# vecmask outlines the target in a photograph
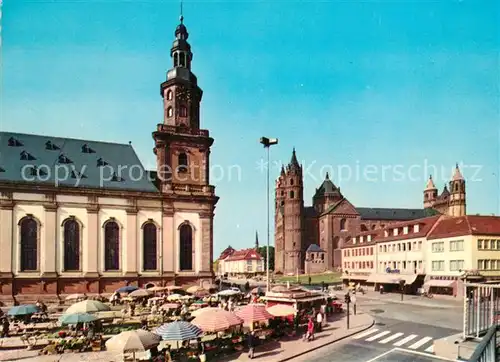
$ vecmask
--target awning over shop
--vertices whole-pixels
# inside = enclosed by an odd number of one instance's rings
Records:
[[[456,281],[452,280],[447,280],[431,279],[424,283],[424,286],[427,287],[452,287],[454,282]]]
[[[406,285],[409,285],[414,283],[418,276],[417,274],[396,274],[384,273],[380,274],[376,273],[372,273],[367,280],[368,283],[391,284],[399,284],[400,280],[404,280]]]

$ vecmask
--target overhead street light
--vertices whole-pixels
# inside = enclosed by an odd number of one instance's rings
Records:
[[[270,146],[278,144],[278,138],[273,138],[261,137],[260,142],[267,150],[267,181],[266,179],[267,187],[267,237],[266,260],[266,274],[267,278],[266,287],[266,291],[269,292],[270,290],[270,272],[269,263],[270,255],[269,251],[270,247]]]

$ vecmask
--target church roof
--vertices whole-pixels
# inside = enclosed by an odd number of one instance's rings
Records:
[[[323,196],[323,195],[327,194],[331,194],[335,193],[340,194],[339,190],[333,183],[330,179],[328,173],[326,173],[325,179],[321,185],[318,189],[316,189],[315,197]]]
[[[432,174],[431,177],[430,175],[427,183],[425,191],[426,190],[435,190],[436,188],[436,187],[433,181]]]
[[[325,252],[316,244],[312,244],[307,248],[306,252]]]
[[[374,208],[356,207],[356,209],[360,215],[361,219],[368,220],[402,220],[400,221],[409,220],[423,218],[430,215],[427,214],[430,212],[425,209],[416,209],[394,208]]]
[[[121,190],[125,191],[158,192],[152,180],[152,172],[145,170],[133,148],[130,144],[123,144],[29,134],[6,132],[0,132],[0,182],[10,182],[15,184],[24,183],[39,185],[51,185],[55,186]]]
[[[441,219],[437,226],[434,228],[428,236],[428,239],[436,239],[468,235],[496,236],[500,236],[500,217],[496,216],[476,215],[466,215],[468,216],[454,217],[449,217]]]
[[[461,173],[459,167],[457,163],[452,177],[452,181],[463,180],[464,180],[464,178]]]

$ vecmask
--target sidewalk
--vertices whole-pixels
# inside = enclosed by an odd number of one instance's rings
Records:
[[[276,342],[272,342],[263,346],[257,346],[253,360],[249,359],[246,351],[240,354],[236,354],[220,360],[220,362],[231,361],[252,361],[256,360],[260,362],[282,362],[290,360],[312,351],[348,337],[365,330],[373,326],[374,322],[373,318],[369,315],[361,312],[356,315],[350,315],[350,327],[348,331],[346,328],[346,317],[344,316],[337,320],[329,322],[322,332],[315,334],[315,340],[310,342],[303,341],[301,336],[293,339],[283,340]]]
[[[447,299],[437,298],[429,299],[421,296],[409,295],[403,295],[403,301],[401,301],[401,294],[395,293],[391,293],[381,294],[377,292],[371,291],[367,291],[364,295],[360,293],[356,293],[357,299],[361,301],[364,300],[380,301],[385,302],[412,305],[426,307],[446,309],[450,309],[459,307],[463,305],[463,299]]]

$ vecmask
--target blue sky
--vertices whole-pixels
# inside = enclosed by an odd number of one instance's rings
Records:
[[[427,170],[436,173],[430,165],[439,166],[435,181],[440,190],[449,177],[456,161],[467,166],[462,170],[468,182],[468,213],[499,213],[499,156],[500,6],[495,0],[431,1],[354,1],[205,1],[184,3],[184,15],[194,53],[193,69],[204,92],[202,107],[202,127],[210,129],[215,142],[212,153],[213,175],[220,200],[216,210],[214,240],[216,254],[229,244],[241,248],[252,244],[257,229],[262,243],[266,238],[265,174],[256,168],[264,153],[257,140],[262,134],[279,138],[280,144],[271,150],[275,162],[288,162],[294,145],[307,173],[305,180],[306,204],[310,204],[314,188],[320,184],[327,169],[333,171],[333,179],[353,205],[379,207],[421,207]],[[162,102],[158,88],[171,64],[169,52],[179,14],[178,1],[42,1],[4,0],[2,23],[2,130],[132,143],[146,167],[155,167],[151,133],[162,120]],[[280,170],[272,166],[273,179]]]

